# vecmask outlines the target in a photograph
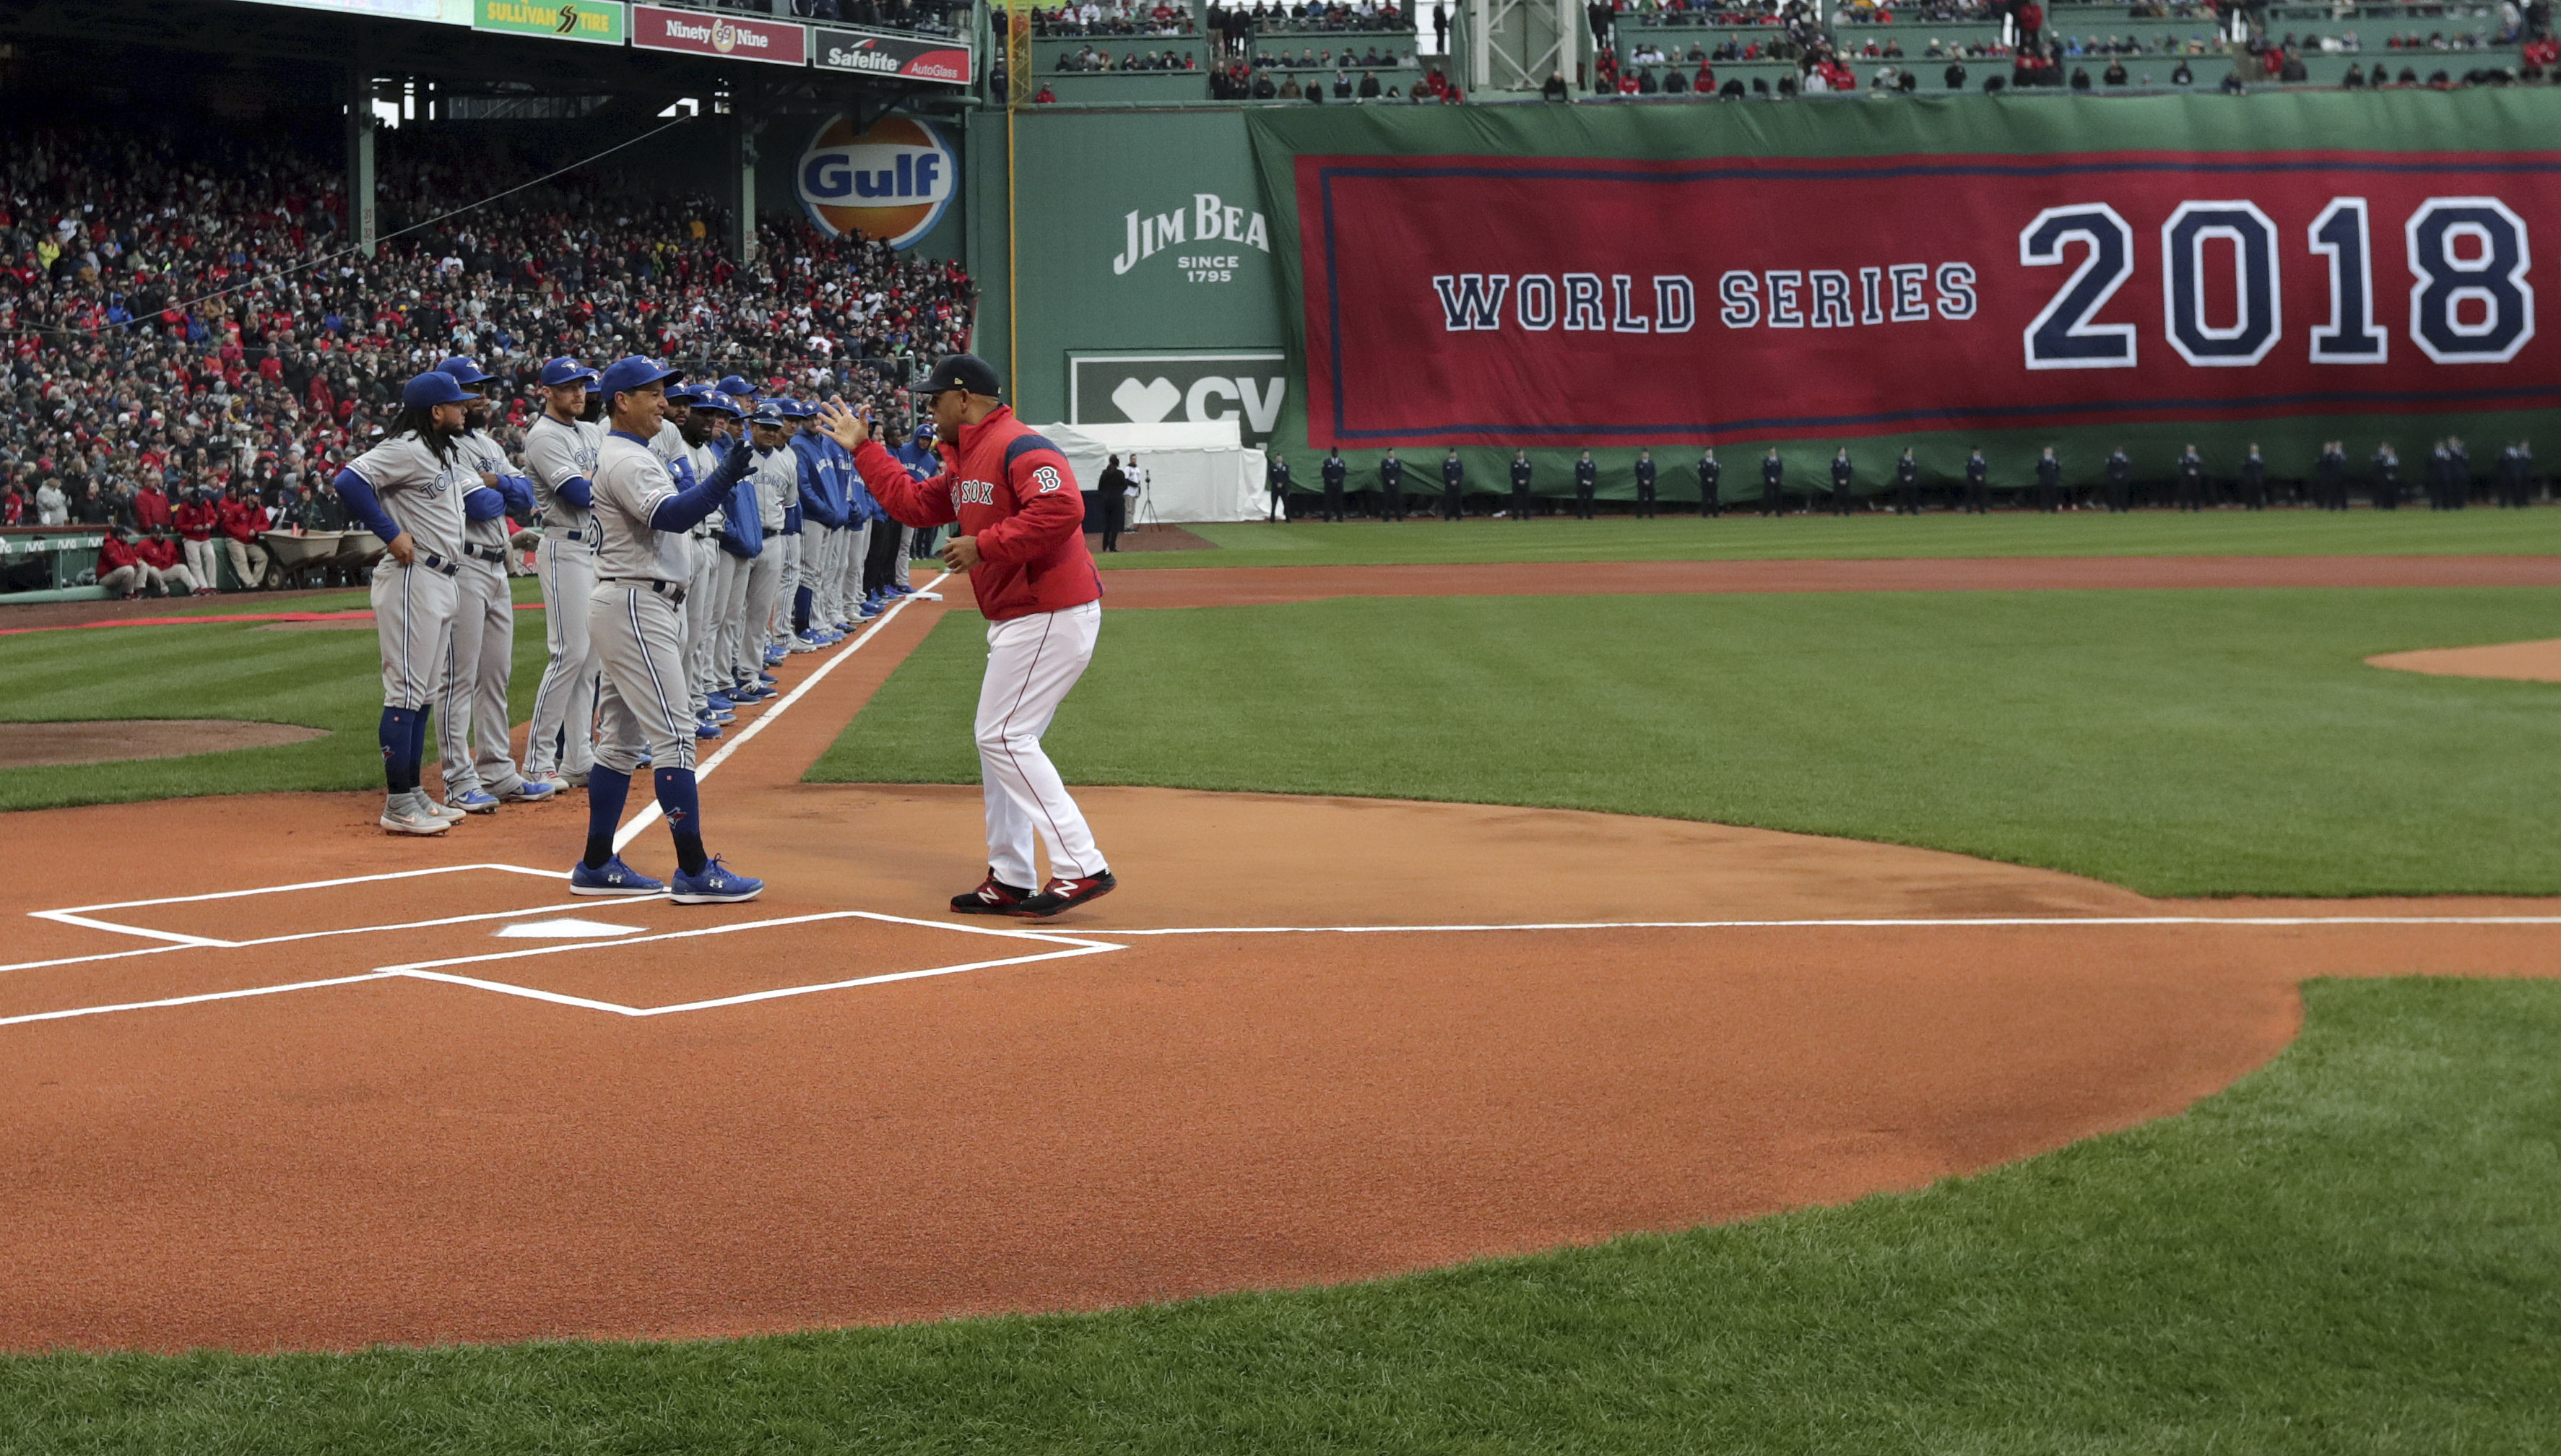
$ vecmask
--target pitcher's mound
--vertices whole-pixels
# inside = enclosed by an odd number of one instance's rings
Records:
[[[7,768],[174,757],[299,742],[327,735],[326,730],[293,725],[225,720],[175,720],[171,721],[106,721],[0,724],[0,768]]]

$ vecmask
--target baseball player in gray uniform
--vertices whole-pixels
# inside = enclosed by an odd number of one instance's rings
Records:
[[[597,669],[588,635],[588,603],[594,589],[597,546],[589,501],[602,429],[586,419],[589,387],[598,376],[573,358],[548,360],[539,375],[546,394],[544,412],[527,431],[525,451],[542,523],[536,567],[544,599],[548,663],[534,701],[523,776],[561,789],[584,785],[594,758],[592,737]]]
[[[464,817],[463,812],[433,803],[420,788],[429,708],[441,689],[457,596],[465,519],[464,494],[480,485],[472,460],[459,448],[469,394],[450,375],[437,371],[413,377],[404,387],[400,429],[344,467],[333,483],[352,516],[387,544],[373,574],[371,594],[381,652],[385,704],[379,728],[388,790],[381,826],[394,834],[436,835]]]
[[[766,402],[753,415],[750,477],[754,482],[766,535],[763,550],[749,565],[744,616],[737,624],[733,675],[743,682],[755,682],[766,668],[779,662],[783,652],[772,647],[772,621],[780,594],[783,560],[786,552],[779,534],[786,507],[797,502],[798,462],[784,443],[784,418],[777,403]]]
[[[536,508],[532,481],[518,472],[486,429],[488,377],[472,360],[456,357],[437,366],[475,397],[466,406],[466,430],[457,443],[478,474],[480,486],[464,494],[466,523],[456,610],[438,728],[445,805],[472,813],[492,813],[502,801],[539,801],[557,792],[547,780],[529,780],[518,772],[510,744],[510,692],[514,646],[514,609],[507,564],[512,535],[508,515],[534,519]]]
[[[706,477],[694,450],[697,443],[709,437],[710,418],[698,420],[693,416],[703,398],[701,392],[678,383],[667,389],[662,399],[662,415],[649,447],[681,492]],[[687,697],[698,739],[718,738],[721,727],[709,708],[707,695],[696,690],[691,677],[693,650],[701,625],[712,611],[707,596],[694,589],[705,582],[701,567],[701,547],[719,513],[715,512],[688,532],[689,549],[695,566],[681,617],[685,626],[679,678]]]
[[[711,645],[717,640],[720,613],[727,601],[732,578],[727,566],[735,561],[719,548],[718,537],[727,505],[736,499],[735,489],[723,498],[723,505],[694,530],[696,573],[688,599],[685,667],[698,720],[714,728],[736,720],[733,702],[721,691],[727,680],[714,678],[711,665]],[[708,386],[687,390],[691,404],[683,430],[689,462],[696,479],[708,479],[718,471],[725,457],[718,445],[724,427],[742,412],[718,390]]]
[[[598,453],[592,500],[599,543],[597,584],[591,599],[590,636],[602,672],[598,695],[598,747],[589,783],[590,821],[586,852],[570,875],[572,892],[590,895],[652,894],[664,890],[678,903],[736,902],[756,898],[764,882],[735,874],[705,853],[695,771],[695,732],[683,682],[683,606],[694,560],[691,530],[714,510],[747,461],[681,487],[648,445],[661,422],[666,384],[677,372],[634,356],[610,365],[598,383],[611,427]],[[674,840],[679,867],[665,885],[634,872],[613,853],[612,842],[643,743],[651,754],[655,795]]]

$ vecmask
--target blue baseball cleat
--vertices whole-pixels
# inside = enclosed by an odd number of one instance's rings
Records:
[[[735,722],[737,716],[734,709],[724,707],[719,709],[707,709],[702,716],[709,721],[720,724]]]
[[[500,803],[499,799],[484,790],[474,789],[448,796],[446,802],[449,807],[471,814],[485,814],[494,812]]]
[[[707,706],[715,714],[731,710],[735,705],[725,694],[716,692],[707,695]]]
[[[499,794],[499,798],[504,802],[534,803],[544,801],[561,791],[560,786],[549,780],[524,779],[512,788]]]
[[[757,675],[757,679],[765,687],[771,690],[779,681],[774,674],[765,671],[760,671]]]
[[[738,875],[727,870],[720,859],[712,858],[699,875],[688,875],[680,870],[674,876],[671,898],[676,903],[725,903],[751,900],[759,896],[766,886],[763,881]]]
[[[572,893],[585,896],[640,896],[657,894],[668,889],[664,884],[641,875],[630,869],[616,855],[600,867],[592,869],[582,860],[575,865],[569,876]]]
[[[697,721],[696,735],[699,741],[719,738],[723,732],[720,726],[706,719]]]
[[[764,659],[765,665],[769,668],[781,664],[789,653],[789,649],[778,644],[770,644],[765,649]]]

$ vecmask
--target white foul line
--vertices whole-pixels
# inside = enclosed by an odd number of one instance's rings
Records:
[[[1361,934],[1636,929],[1856,928],[1906,928],[2193,925],[2210,926],[2436,925],[2561,925],[2561,915],[2336,916],[2099,916],[1897,918],[1845,918],[1549,922],[1494,924],[1431,924],[1350,926],[1258,926],[1130,928],[1097,928],[1087,933],[1111,936],[1303,934]]]
[[[919,591],[898,599],[843,651],[835,653],[784,696],[770,704],[710,757],[701,761],[695,770],[698,781],[707,778],[736,751],[800,700],[839,666],[871,641],[912,602],[928,595],[951,574],[946,569]],[[612,846],[616,855],[661,817],[662,811],[654,798],[613,836]]]
[[[193,995],[149,1001],[36,1013],[0,1018],[0,1026],[91,1016],[114,1012],[175,1007],[232,999],[261,996],[390,978],[383,972],[367,972],[344,977]]]

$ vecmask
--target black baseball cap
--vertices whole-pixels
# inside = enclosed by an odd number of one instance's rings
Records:
[[[942,357],[926,380],[912,389],[915,396],[929,398],[953,389],[994,398],[1002,393],[997,375],[990,366],[973,354],[961,353]]]

